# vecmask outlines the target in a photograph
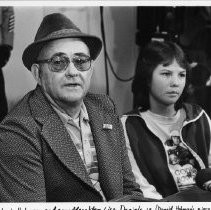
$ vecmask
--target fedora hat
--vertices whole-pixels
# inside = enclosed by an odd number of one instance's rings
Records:
[[[35,63],[40,51],[47,42],[58,39],[67,38],[79,38],[84,42],[85,42],[88,47],[90,51],[90,55],[93,60],[95,60],[99,54],[101,50],[102,46],[102,41],[98,37],[83,33],[73,22],[64,15],[59,13],[54,13],[44,17],[37,32],[33,43],[28,46],[24,51],[22,57],[23,63],[28,70],[30,70],[33,63]]]

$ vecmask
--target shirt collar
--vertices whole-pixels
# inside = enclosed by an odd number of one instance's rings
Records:
[[[68,123],[68,121],[72,121],[76,120],[74,119],[67,114],[61,107],[57,105],[51,97],[45,92],[45,94],[50,103],[53,108],[58,114],[60,117],[63,123]],[[84,102],[82,102],[80,111],[79,115],[79,119],[82,120],[89,122],[89,118],[87,110],[85,105]]]

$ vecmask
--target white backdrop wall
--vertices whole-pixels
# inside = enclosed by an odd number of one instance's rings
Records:
[[[24,48],[33,41],[37,30],[43,17],[47,14],[55,12],[61,12],[69,17],[84,31],[101,37],[100,20],[100,7],[42,7],[14,7],[15,15],[15,25],[14,48],[10,60],[3,70],[5,78],[6,93],[10,110],[28,91],[30,91],[37,85],[31,74],[24,66],[22,63],[22,55]],[[138,49],[135,43],[136,23],[136,7],[104,7],[104,16],[107,50],[113,64],[115,72],[122,78],[126,78],[130,77],[134,74],[137,56],[138,54]],[[120,82],[114,77],[109,68],[109,94],[116,104],[120,114],[121,114],[132,109],[132,105],[133,97],[131,91],[131,82]],[[92,79],[91,91],[93,92],[106,93],[106,86],[104,60],[104,52],[102,51],[95,63],[95,72]]]

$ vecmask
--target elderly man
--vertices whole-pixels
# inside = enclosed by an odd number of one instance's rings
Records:
[[[48,15],[44,18],[36,34],[35,41],[26,48],[23,54],[23,63],[30,70],[38,84],[35,90],[29,92],[5,118],[0,127],[0,200],[4,202],[46,202],[107,201],[123,201],[144,200],[138,186],[134,181],[125,146],[122,128],[113,103],[109,98],[104,95],[87,93],[89,88],[93,70],[94,61],[99,54],[102,46],[101,40],[97,37],[82,33],[66,16],[58,13]]]

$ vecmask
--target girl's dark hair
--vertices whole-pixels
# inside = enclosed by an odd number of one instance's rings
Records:
[[[136,69],[136,73],[134,79],[132,83],[132,91],[135,97],[135,107],[141,106],[143,110],[147,110],[150,108],[149,99],[149,95],[150,85],[152,77],[152,73],[159,64],[163,64],[164,66],[168,66],[172,64],[175,59],[180,67],[186,69],[186,84],[182,94],[176,103],[174,108],[179,109],[187,96],[187,88],[189,84],[189,72],[190,68],[184,52],[176,43],[168,41],[161,42],[159,41],[152,41],[140,52],[137,63]]]

